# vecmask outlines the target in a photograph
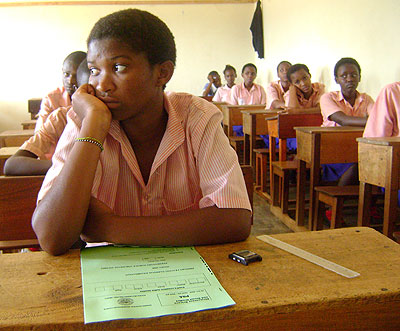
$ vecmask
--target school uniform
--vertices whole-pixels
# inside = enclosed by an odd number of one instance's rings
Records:
[[[335,122],[328,119],[331,115],[339,111],[343,112],[347,116],[361,117],[365,117],[370,114],[370,112],[374,104],[374,100],[368,95],[369,94],[356,92],[357,93],[354,105],[353,107],[343,96],[342,91],[336,91],[323,94],[320,100],[321,113],[323,117],[323,122],[322,127],[328,127],[341,126]]]
[[[213,83],[207,95],[208,96],[214,96],[216,93],[218,88],[213,84],[215,83]],[[203,89],[203,93],[207,88],[207,87],[209,84],[210,83],[206,83]]]
[[[38,115],[38,118],[36,123],[35,132],[37,132],[42,126],[51,112],[61,107],[67,107],[71,105],[71,99],[68,93],[63,86],[51,92],[45,97],[43,98]]]
[[[230,96],[231,92],[231,88],[227,85],[222,85],[224,86],[219,87],[216,92],[212,100],[212,101],[219,102],[224,102],[229,103]]]
[[[273,101],[278,100],[284,102],[284,96],[285,92],[283,88],[280,80],[273,82],[269,84],[266,90],[266,97],[267,101],[266,106],[267,109],[270,109]]]
[[[365,137],[396,137],[400,136],[400,82],[396,82],[387,85],[381,90],[371,111],[363,135]]]
[[[110,207],[119,216],[146,216],[169,215],[216,205],[220,208],[238,208],[251,209],[243,177],[235,151],[230,146],[221,126],[222,114],[216,107],[201,98],[184,93],[164,93],[164,106],[169,115],[166,130],[154,160],[147,185],[144,183],[134,151],[118,121],[113,120],[108,134],[104,142],[104,151],[101,153],[92,189],[92,195]],[[52,160],[54,165],[49,169],[37,200],[41,200],[51,187],[66,161],[79,133],[81,122],[74,112],[69,112],[67,116],[67,124]]]
[[[73,107],[71,106],[67,107],[61,107],[50,113],[45,122],[37,132],[31,138],[24,142],[20,149],[29,151],[34,154],[40,159],[51,159],[54,153],[58,141],[67,123],[67,112]]]
[[[300,108],[311,108],[316,107],[319,105],[321,96],[325,93],[325,88],[324,84],[320,83],[312,83],[313,92],[309,98],[309,99],[304,98],[304,95],[299,91],[297,91],[297,97]],[[289,104],[290,98],[289,91],[287,91],[284,95],[285,105],[288,106]]]
[[[230,104],[235,105],[245,105],[266,104],[266,94],[264,88],[260,85],[254,83],[250,90],[250,91],[245,87],[244,82],[233,86],[231,90]]]

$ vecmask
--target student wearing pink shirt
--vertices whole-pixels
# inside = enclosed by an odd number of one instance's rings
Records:
[[[385,86],[380,92],[373,107],[372,107],[363,135],[365,137],[400,137],[400,82],[395,82]]]
[[[238,159],[221,127],[222,114],[212,103],[186,93],[164,93],[164,88],[173,75],[176,57],[174,37],[164,22],[150,13],[134,9],[127,9],[103,17],[94,26],[88,38],[88,64],[90,72],[89,84],[81,86],[73,95],[73,106],[80,119],[67,115],[67,124],[53,157],[53,164],[47,174],[38,197],[38,204],[32,219],[32,224],[42,248],[51,254],[64,254],[79,237],[90,243],[103,242],[138,245],[200,245],[239,241],[248,238],[251,226],[251,209]]]
[[[67,123],[67,114],[70,110],[73,114],[72,106],[67,107],[61,107],[50,113],[45,122],[37,132],[35,132],[34,136],[27,140],[12,157],[7,160],[4,166],[4,173],[7,175],[22,175],[26,176],[33,175],[45,175],[52,164],[51,159],[55,151],[59,139]],[[89,71],[87,65],[86,59],[82,61],[77,70],[76,86],[87,84],[89,77]]]
[[[79,65],[86,57],[86,53],[81,51],[77,51],[68,55],[65,59],[63,63],[62,71],[63,75],[63,87],[57,89],[51,92],[42,100],[40,109],[39,111],[35,129],[36,133],[42,127],[50,113],[56,109],[60,107],[67,107],[71,105],[71,97],[76,89],[76,73]]]
[[[278,81],[272,82],[269,84],[266,90],[266,96],[267,102],[266,109],[274,109],[285,108],[284,94],[289,90],[290,84],[287,78],[287,72],[292,63],[285,61],[281,61],[277,67],[277,72],[279,79]]]
[[[288,69],[287,76],[288,79],[291,84],[288,91],[284,95],[285,102],[285,106],[289,108],[315,108],[319,109],[319,103],[321,95],[325,92],[325,86],[320,83],[311,83],[311,75],[307,66],[303,64],[295,64]]]
[[[216,93],[212,100],[212,101],[229,103],[230,96],[232,87],[235,85],[235,80],[237,76],[235,67],[228,65],[227,64],[223,72],[224,73],[224,77],[227,83],[227,84],[224,85],[218,88]]]
[[[337,62],[334,69],[335,82],[340,85],[342,91],[338,91],[326,93],[321,97],[320,102],[321,111],[323,118],[323,122],[322,126],[326,127],[337,126],[365,126],[367,121],[368,116],[374,104],[373,100],[367,93],[358,93],[357,88],[361,78],[361,67],[355,59],[351,58],[343,58]]]
[[[234,105],[243,105],[266,104],[266,94],[264,89],[262,86],[255,83],[254,82],[257,76],[257,69],[255,65],[251,63],[245,64],[242,69],[242,77],[244,81],[242,84],[236,85],[232,87],[231,95],[229,104],[230,103]]]

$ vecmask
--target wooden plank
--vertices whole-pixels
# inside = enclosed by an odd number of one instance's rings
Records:
[[[86,325],[83,322],[82,285],[78,250],[73,250],[63,256],[53,257],[44,252],[21,254],[7,254],[0,256],[0,328],[54,330],[153,330],[263,330],[324,330],[328,329],[347,330],[395,330],[400,328],[400,276],[400,246],[371,228],[344,228],[315,232],[303,232],[275,235],[271,236],[358,272],[362,275],[353,279],[347,279],[251,237],[246,241],[237,243],[196,247],[223,286],[237,304],[231,307],[145,319],[126,319]],[[246,267],[228,259],[228,254],[240,249],[248,249],[261,254],[264,260]]]
[[[25,141],[34,135],[34,130],[8,130],[1,133],[0,134],[0,148],[5,147],[21,146]]]

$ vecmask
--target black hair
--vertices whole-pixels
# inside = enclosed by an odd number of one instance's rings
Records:
[[[308,68],[305,64],[296,64],[291,66],[290,66],[287,72],[287,78],[290,83],[292,83],[291,79],[291,75],[296,72],[302,69],[304,69],[311,77],[311,75]]]
[[[287,64],[290,66],[292,66],[292,64],[288,61],[284,60],[280,62],[277,67],[277,71],[279,74],[279,68],[281,65],[286,63]]]
[[[87,40],[88,45],[94,40],[111,39],[115,39],[129,46],[135,52],[145,54],[151,66],[152,65],[159,64],[169,60],[175,65],[176,61],[176,48],[173,34],[162,20],[148,12],[135,9],[127,9],[112,13],[100,19],[94,26],[91,31]]]
[[[213,71],[209,72],[208,76],[209,75],[213,76],[214,75],[218,75],[219,77],[219,73],[216,71]]]
[[[229,70],[232,70],[235,74],[236,76],[237,72],[236,74],[236,69],[232,66],[228,64],[227,64],[223,72],[224,76],[225,74],[225,72]]]
[[[243,73],[247,67],[253,67],[255,70],[257,74],[257,68],[254,64],[250,63],[248,63],[244,65],[242,69],[242,75]]]
[[[334,76],[337,77],[337,74],[339,67],[345,64],[351,64],[355,66],[358,70],[359,75],[361,76],[361,68],[359,64],[355,59],[351,58],[341,58],[336,64],[334,68]]]
[[[80,64],[77,70],[77,86],[80,87],[80,86],[88,83],[90,72],[88,68],[87,59],[85,58]]]
[[[86,57],[86,52],[80,51],[76,51],[71,53],[65,58],[63,63],[68,62],[70,62],[76,65],[77,67]]]

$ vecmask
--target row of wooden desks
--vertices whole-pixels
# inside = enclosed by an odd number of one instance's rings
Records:
[[[0,255],[0,329],[25,330],[154,330],[307,330],[339,329],[344,330],[366,329],[371,330],[400,330],[400,246],[371,228],[346,228],[331,230],[272,235],[276,238],[360,273],[359,277],[348,279],[251,237],[244,242],[221,245],[196,247],[223,286],[237,305],[221,309],[144,319],[129,319],[83,325],[82,287],[79,250],[73,250],[62,256],[54,257],[42,252]],[[260,254],[264,259],[247,267],[228,259],[228,254],[241,249],[250,249]]]

